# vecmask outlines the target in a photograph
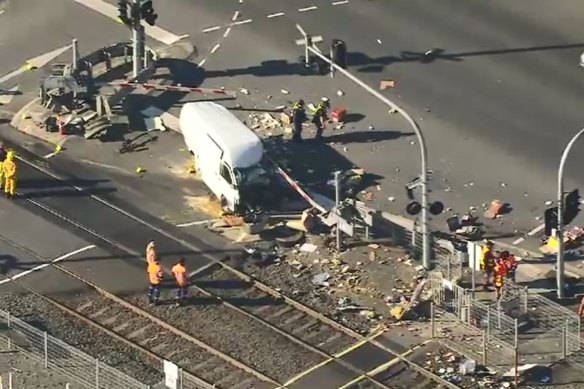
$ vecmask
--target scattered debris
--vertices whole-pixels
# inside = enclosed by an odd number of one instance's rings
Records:
[[[494,219],[501,215],[504,205],[500,200],[494,199],[496,200],[492,200],[487,211],[484,214],[485,217],[490,219]]]
[[[290,93],[289,91],[285,89],[281,89],[281,93],[287,95]]]
[[[331,285],[327,282],[331,277],[332,276],[328,273],[324,272],[325,273],[320,273],[316,275],[312,278],[312,283],[317,286],[322,287],[328,287]]]
[[[301,252],[314,253],[318,248],[318,246],[310,243],[305,243],[301,245],[299,249]]]
[[[384,80],[380,82],[379,90],[383,90],[390,88],[394,88],[396,86],[396,82],[393,80]]]
[[[382,43],[381,39],[377,39],[377,43],[381,45]]]
[[[344,92],[341,90],[337,90],[336,94],[338,95],[336,96],[340,96],[339,97],[344,95]]]
[[[249,95],[250,93],[247,89],[243,88],[240,89],[240,93],[241,93],[245,95]]]

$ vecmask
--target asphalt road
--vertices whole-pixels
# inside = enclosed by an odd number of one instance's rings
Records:
[[[333,81],[326,77],[298,76],[297,58],[304,51],[292,43],[299,35],[293,25],[298,22],[308,31],[325,39],[340,38],[348,42],[350,70],[376,89],[381,80],[396,80],[397,88],[383,93],[405,107],[420,124],[427,139],[431,167],[433,171],[432,199],[442,199],[453,212],[464,212],[497,198],[512,204],[513,213],[492,224],[493,230],[516,236],[540,225],[536,219],[545,209],[544,201],[554,198],[555,170],[564,145],[583,124],[578,92],[584,85],[584,74],[577,64],[584,45],[577,37],[582,28],[577,12],[582,8],[578,1],[567,0],[551,3],[543,1],[491,2],[469,1],[462,4],[449,0],[430,6],[425,1],[356,1],[335,5],[328,1],[298,2],[245,0],[241,2],[173,2],[172,11],[181,13],[227,15],[239,10],[238,22],[228,33],[225,24],[212,20],[202,25],[173,23],[173,28],[189,34],[204,46],[220,45],[204,62],[203,85],[249,89],[252,95],[239,100],[244,107],[272,107],[299,97],[314,101],[324,94],[332,97],[333,105],[342,105],[364,118],[347,126],[347,132],[357,133],[331,146],[339,155],[379,176],[382,189],[376,196],[376,206],[402,214],[406,202],[402,186],[419,173],[418,147],[405,123],[394,116],[388,118],[386,108],[339,76]],[[576,145],[567,170],[568,190],[578,185],[582,158]],[[171,12],[167,5],[159,3],[160,13]],[[221,28],[201,35],[202,30],[215,26]],[[434,55],[424,59],[423,53],[434,48]],[[342,98],[334,95],[339,88],[346,93]],[[289,89],[290,95],[280,94],[280,89]],[[390,196],[397,199],[394,203],[387,200]]]

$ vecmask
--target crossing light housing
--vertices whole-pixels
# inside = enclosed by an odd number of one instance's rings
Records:
[[[153,2],[150,0],[146,0],[148,1],[143,2],[140,8],[140,15],[142,19],[146,21],[146,23],[150,25],[150,26],[154,26],[157,18],[158,18],[158,16],[155,12],[154,8],[153,7]]]
[[[128,15],[128,1],[126,0],[118,0],[118,18],[120,22],[126,25],[130,25],[130,19]]]
[[[578,214],[580,210],[580,197],[578,188],[568,193],[565,198],[564,205],[564,215],[563,213],[564,224],[569,224],[575,219]]]

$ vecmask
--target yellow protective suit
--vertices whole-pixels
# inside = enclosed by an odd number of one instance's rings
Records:
[[[4,176],[5,181],[4,186],[4,190],[6,194],[10,196],[14,196],[16,192],[16,170],[17,172],[16,164],[14,160],[14,152],[10,150],[7,154],[6,160],[2,164],[2,169]]]

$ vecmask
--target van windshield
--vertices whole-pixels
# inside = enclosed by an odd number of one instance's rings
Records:
[[[234,171],[235,178],[238,186],[255,185],[262,185],[269,184],[269,180],[266,171],[260,166],[253,166],[245,169],[239,168],[235,168]]]

